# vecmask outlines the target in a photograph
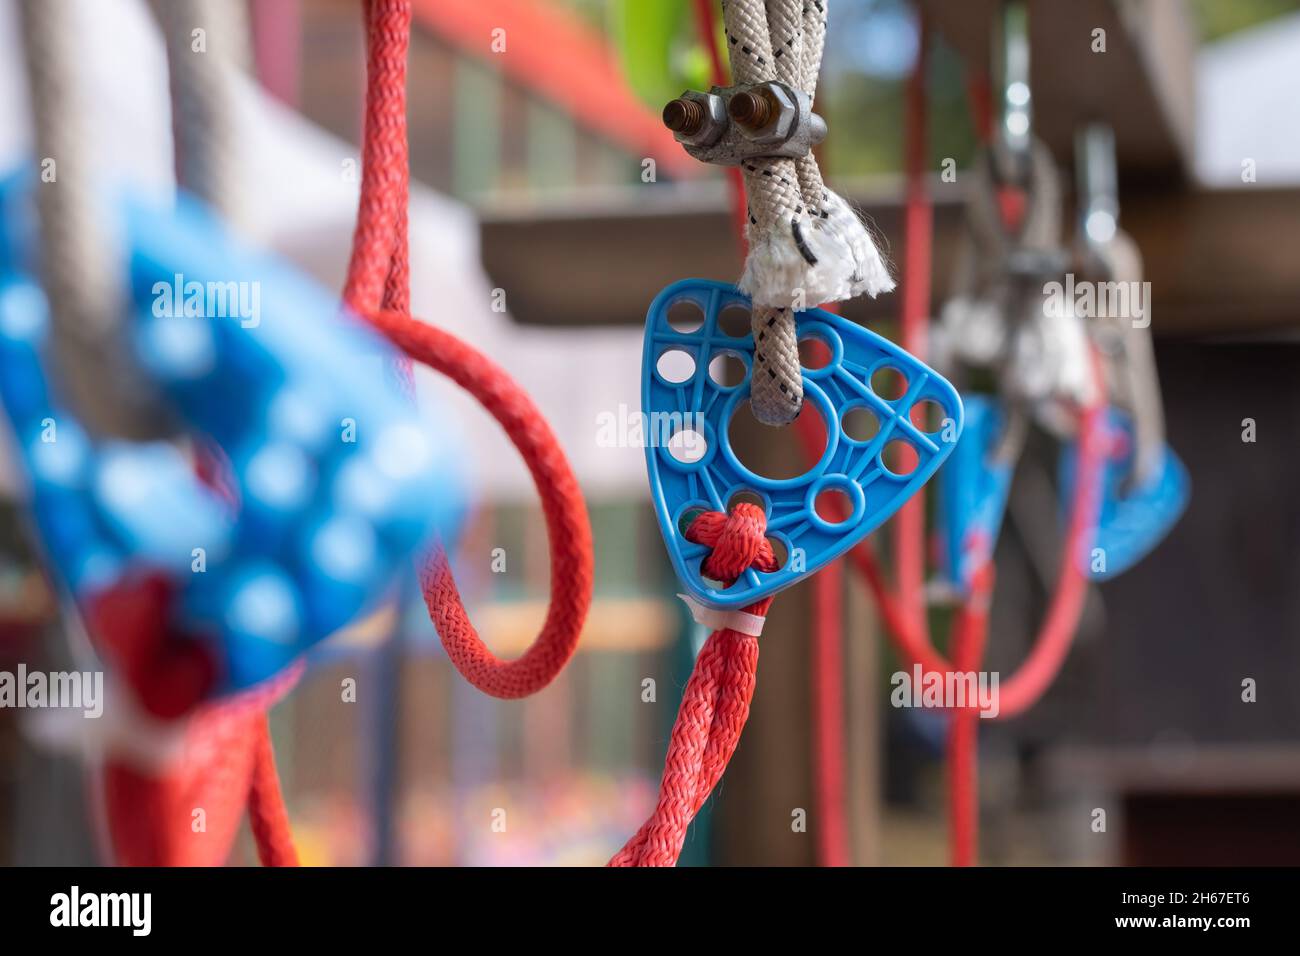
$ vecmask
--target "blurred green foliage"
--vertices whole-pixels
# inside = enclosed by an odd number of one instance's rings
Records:
[[[1210,41],[1279,16],[1300,12],[1300,0],[1192,0],[1192,7],[1200,27],[1202,36],[1205,40]]]
[[[688,88],[706,88],[711,85],[707,53],[697,41],[694,21],[689,8],[689,0],[613,0],[611,12],[610,33],[629,84],[640,99],[657,112],[668,101]]]

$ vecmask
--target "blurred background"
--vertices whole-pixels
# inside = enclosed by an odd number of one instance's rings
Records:
[[[687,275],[734,280],[740,270],[724,176],[689,159],[660,124],[660,106],[685,88],[708,87],[708,64],[688,0],[416,0],[410,76],[414,312],[487,348],[530,389],[558,432],[588,494],[597,554],[596,601],[576,659],[547,691],[519,703],[485,699],[448,665],[421,602],[330,641],[313,653],[304,682],[272,715],[277,754],[305,864],[601,864],[652,808],[665,743],[700,634],[682,608],[648,501],[642,449],[599,441],[600,416],[636,413],[644,310],[660,287]],[[1096,120],[1114,129],[1120,167],[1120,220],[1144,252],[1170,440],[1192,473],[1193,503],[1170,537],[1133,572],[1092,590],[1075,648],[1055,688],[1024,718],[981,728],[983,863],[1139,864],[1300,862],[1300,434],[1300,97],[1300,3],[1295,0],[1034,0],[1030,5],[1035,127],[1069,173],[1075,129]],[[332,288],[341,287],[356,202],[365,59],[359,0],[249,0],[250,52],[239,153],[254,206],[247,238],[273,248]],[[754,714],[726,779],[692,830],[683,863],[811,865],[819,862],[806,584],[778,598],[766,630]],[[899,668],[857,580],[845,575],[843,648],[849,857],[862,866],[943,863],[942,716],[890,708],[888,675]],[[904,85],[919,52],[918,8],[905,0],[834,0],[818,104],[831,130],[820,155],[827,180],[870,215],[888,247],[901,248]],[[421,383],[460,421],[480,495],[456,557],[457,575],[478,628],[499,655],[521,653],[545,617],[548,576],[546,533],[526,471],[483,411],[429,375]],[[173,188],[165,52],[145,0],[85,2],[85,82],[93,85],[104,173],[161,193]],[[20,711],[0,709],[0,863],[94,863],[98,856],[78,755],[50,747]],[[937,174],[946,158],[964,170],[978,145],[967,88],[988,66],[987,1],[927,0],[930,160],[936,236],[933,302],[947,297],[965,188]],[[1018,473],[1000,552],[988,667],[1009,672],[1024,655],[1051,585],[1057,531],[1054,451],[1032,445]],[[0,669],[40,660],[65,629],[22,524],[15,481],[0,444]],[[30,116],[13,0],[0,1],[0,171],[30,160]],[[897,295],[847,306],[844,314],[891,336],[899,307]],[[363,689],[355,705],[339,705],[339,682],[351,675]],[[796,454],[784,435],[764,444],[763,457]],[[1095,27],[1108,31],[1104,55],[1088,48]],[[1109,809],[1106,833],[1090,828],[1095,807]],[[1258,701],[1242,703],[1242,679],[1258,682]],[[1257,421],[1258,441],[1242,442],[1243,419]],[[495,809],[507,811],[504,833],[490,826]],[[806,831],[790,824],[799,808],[809,811]]]

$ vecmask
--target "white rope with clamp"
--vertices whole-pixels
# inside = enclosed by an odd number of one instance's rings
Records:
[[[1135,443],[1132,482],[1141,485],[1157,474],[1166,454],[1164,414],[1152,341],[1150,305],[1145,293],[1143,258],[1133,238],[1119,227],[1118,177],[1113,133],[1107,126],[1093,123],[1080,130],[1076,137],[1076,167],[1079,207],[1075,252],[1085,275],[1101,284],[1095,294],[1099,305],[1103,288],[1120,289],[1129,310],[1116,313],[1102,307],[1085,323],[1102,357],[1109,402],[1132,415]]]
[[[734,86],[704,93],[688,92],[665,108],[665,122],[692,155],[705,162],[742,167],[748,200],[748,256],[738,286],[753,299],[752,326],[755,344],[750,401],[755,418],[774,427],[792,422],[801,411],[803,395],[795,313],[820,304],[889,291],[895,284],[864,223],[841,196],[826,188],[811,148],[825,136],[825,124],[811,109],[821,63],[827,24],[827,0],[723,0],[722,11]]]

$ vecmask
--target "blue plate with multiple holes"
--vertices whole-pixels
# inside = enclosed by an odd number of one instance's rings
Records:
[[[143,576],[161,576],[174,587],[167,623],[180,633],[204,638],[221,670],[219,692],[244,688],[276,673],[314,644],[384,599],[431,535],[455,530],[464,492],[458,455],[447,424],[422,416],[384,372],[397,353],[354,317],[342,314],[336,296],[273,257],[243,247],[198,203],[181,195],[173,209],[125,199],[112,210],[123,242],[122,265],[131,295],[122,331],[190,437],[219,445],[231,463],[232,504],[198,478],[191,458],[177,444],[92,440],[61,399],[58,380],[47,374],[49,311],[32,259],[35,190],[30,176],[0,180],[0,401],[30,483],[30,505],[47,559],[77,599],[84,602]]]
[[[1003,520],[1014,470],[1014,461],[996,461],[995,452],[1003,433],[1005,418],[997,401],[985,395],[969,394],[964,397],[965,426],[955,451],[938,478],[943,542],[948,571],[955,585],[964,592],[968,592],[974,574],[992,555]]]
[[[1185,466],[1169,446],[1165,446],[1159,463],[1147,480],[1137,487],[1130,487],[1135,448],[1132,421],[1124,412],[1110,408],[1104,418],[1110,452],[1104,464],[1102,476],[1102,494],[1095,537],[1077,556],[1080,569],[1093,580],[1103,581],[1124,572],[1144,558],[1168,534],[1187,506],[1190,496],[1190,481]],[[1060,482],[1063,500],[1068,506],[1074,481],[1076,451],[1073,443],[1063,449],[1060,464]]]
[[[830,360],[804,367],[805,415],[815,411],[828,426],[826,446],[813,468],[791,478],[765,477],[748,468],[734,452],[728,431],[738,414],[746,414],[754,348],[749,325],[750,300],[729,284],[695,279],[680,281],[661,291],[649,308],[643,358],[642,396],[648,469],[654,505],[670,558],[685,588],[701,603],[721,610],[742,607],[773,594],[815,572],[863,539],[923,486],[953,450],[962,428],[963,406],[954,386],[894,343],[822,309],[803,312],[798,322],[800,342],[819,341]],[[767,514],[768,534],[784,564],[772,574],[750,570],[728,587],[706,580],[700,569],[707,550],[686,540],[681,530],[695,511],[724,510],[739,494],[762,502]],[[826,502],[837,497],[850,513],[841,521]],[[692,310],[694,316],[679,320],[681,309]]]

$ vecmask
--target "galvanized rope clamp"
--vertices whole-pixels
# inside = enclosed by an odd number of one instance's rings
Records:
[[[665,106],[662,120],[690,155],[701,162],[726,166],[739,166],[748,160],[762,158],[803,158],[826,137],[827,129],[824,119],[812,110],[812,100],[809,94],[777,81],[767,81],[763,83],[711,88],[708,93],[689,90]]]

